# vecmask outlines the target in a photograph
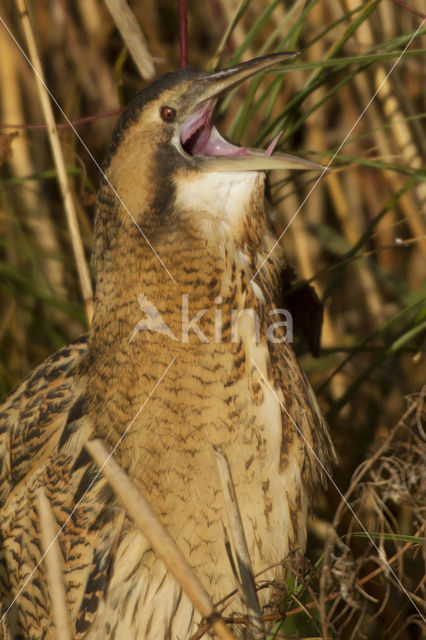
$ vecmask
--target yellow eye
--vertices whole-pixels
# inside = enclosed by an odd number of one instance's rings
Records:
[[[172,122],[175,120],[176,116],[176,110],[173,108],[169,106],[162,106],[160,110],[160,114],[163,120],[167,122]]]

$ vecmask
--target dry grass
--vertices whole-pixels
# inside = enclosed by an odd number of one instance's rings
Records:
[[[271,194],[280,214],[279,228],[288,228],[282,239],[287,255],[301,277],[312,281],[326,304],[321,358],[313,359],[301,342],[295,345],[329,419],[340,460],[333,477],[356,513],[379,549],[374,548],[333,486],[320,498],[316,518],[312,520],[306,572],[285,586],[287,617],[276,634],[286,637],[394,638],[412,640],[421,636],[418,612],[424,600],[422,551],[425,483],[421,465],[424,454],[424,432],[419,425],[425,376],[426,212],[425,152],[425,24],[420,17],[422,2],[407,2],[417,13],[398,1],[323,0],[234,2],[214,0],[189,6],[189,62],[204,69],[220,60],[221,65],[269,51],[294,48],[303,51],[288,73],[271,73],[260,83],[257,78],[224,104],[220,129],[245,145],[266,145],[282,127],[281,148],[326,164],[332,157],[334,170],[316,185],[302,176],[271,175]],[[0,283],[0,395],[6,393],[38,362],[86,329],[85,311],[69,232],[45,129],[15,128],[0,129]],[[48,87],[70,120],[103,114],[120,106],[145,84],[102,0],[31,2],[30,14]],[[4,26],[0,24],[0,123],[26,126],[44,122],[34,75]],[[100,174],[75,132],[66,127],[59,134],[86,259],[90,257],[94,198]],[[146,37],[149,56],[158,74],[178,67],[179,56],[176,2],[135,1],[129,3]],[[116,115],[77,125],[78,134],[99,163],[109,141]],[[12,1],[0,8],[0,15],[25,50],[25,41],[16,7]],[[239,6],[242,11],[219,55],[217,49]],[[411,44],[388,76],[403,49],[414,35]],[[65,122],[54,106],[56,122]],[[385,557],[397,576],[385,567]]]

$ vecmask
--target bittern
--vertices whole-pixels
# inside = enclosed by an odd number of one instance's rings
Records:
[[[123,513],[111,490],[83,446],[90,438],[102,438],[113,449],[115,458],[147,497],[215,602],[235,589],[235,579],[226,548],[224,508],[213,448],[221,447],[230,462],[253,570],[275,586],[259,591],[262,604],[276,596],[276,585],[283,580],[285,559],[294,551],[304,551],[311,494],[333,453],[326,426],[312,390],[285,335],[280,316],[285,260],[271,223],[271,212],[264,195],[265,171],[272,168],[305,169],[314,166],[296,157],[233,146],[220,135],[212,122],[217,97],[250,76],[292,56],[286,52],[260,58],[210,74],[188,67],[162,76],[140,92],[127,108],[116,127],[104,166],[105,176],[98,194],[93,259],[96,281],[95,313],[89,335],[56,352],[27,377],[7,398],[1,410],[1,521],[0,580],[3,638],[54,638],[50,601],[41,549],[36,494],[43,486],[59,527],[68,608],[75,637],[133,640],[189,639],[201,618],[143,535]],[[227,608],[227,615],[242,609],[236,598]]]

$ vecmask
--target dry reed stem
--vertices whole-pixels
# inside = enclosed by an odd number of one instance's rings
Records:
[[[343,234],[351,245],[356,243],[364,228],[362,215],[356,213],[362,211],[361,200],[368,200],[368,193],[363,193],[359,186],[362,182],[359,172],[355,166],[341,175],[332,173],[326,177],[326,184],[342,229]],[[352,267],[356,272],[357,278],[364,297],[369,314],[375,324],[383,322],[384,318],[383,309],[383,301],[378,288],[371,272],[363,261],[356,261]],[[341,108],[346,117],[345,130],[350,128],[359,116],[359,109],[353,106],[353,97],[347,87],[342,87],[340,94]],[[321,129],[315,142],[318,149],[325,151],[327,146]],[[333,14],[335,18],[341,18],[344,13],[342,5],[333,5]],[[367,93],[360,96],[359,104],[367,105],[371,96]],[[368,113],[369,117],[376,107],[374,103],[369,108]],[[353,201],[357,197],[360,206],[353,206]]]
[[[103,32],[104,16],[102,14],[98,0],[78,0],[77,4],[79,13],[81,17],[84,27],[91,39],[99,38],[99,34]]]
[[[49,594],[52,606],[52,615],[56,630],[56,640],[72,640],[72,633],[67,604],[65,580],[63,570],[63,560],[59,545],[57,534],[59,529],[53,514],[50,503],[42,487],[38,490],[38,509],[40,524],[42,548],[45,555],[44,558],[46,565]]]
[[[391,129],[398,151],[402,156],[406,165],[418,170],[423,166],[423,162],[419,154],[408,124],[405,119],[396,96],[393,91],[392,82],[382,65],[378,65],[375,71],[374,80],[376,90],[380,87],[377,98],[382,105],[387,121],[392,124]],[[418,246],[426,256],[426,242],[423,238],[425,234],[425,226],[420,216],[410,215],[411,211],[406,215],[408,224],[411,228],[413,235],[419,239]],[[368,21],[364,21],[354,35],[361,47],[371,47],[376,43],[371,26]],[[425,182],[420,182],[412,187],[417,196],[420,206],[426,206],[426,186]],[[392,177],[390,185],[393,192],[398,191],[402,183],[402,179],[396,180]],[[346,0],[347,7],[351,10],[359,6],[361,0]]]
[[[345,190],[342,185],[342,180],[338,173],[331,173],[324,178],[329,194],[335,208],[336,215],[341,226],[342,232],[349,244],[354,245],[358,240],[361,233],[356,227],[361,226],[353,223],[356,217],[355,212],[351,209],[349,200],[345,196]],[[358,282],[363,291],[365,302],[370,315],[376,324],[384,321],[383,306],[383,302],[371,272],[362,261],[358,261],[353,264],[352,268],[356,271],[359,277]],[[345,177],[348,182],[346,192],[350,191],[349,184],[352,184],[352,192],[358,192],[357,177],[353,171],[347,173]],[[319,130],[315,141],[316,149],[326,151],[324,135]]]
[[[395,96],[391,91],[391,87],[388,81],[384,82],[385,75],[385,71],[383,67],[379,67],[375,75],[375,80],[376,86],[382,85],[380,96],[383,104],[383,109],[388,122],[392,123],[392,131],[397,145],[406,165],[415,169],[422,169],[423,163],[412,137],[411,132],[397,101]],[[424,221],[424,214],[426,206],[426,183],[421,181],[413,187],[413,191],[417,196],[419,208],[418,215],[416,215],[417,211],[406,211],[406,217],[407,223],[414,237],[418,239],[418,245],[422,252],[424,257],[426,257],[426,224]],[[399,178],[399,184],[403,183]]]
[[[5,30],[0,28],[0,101],[4,122],[21,125],[25,124],[23,96],[28,100],[19,81],[19,59],[20,53],[14,48],[10,46],[10,38]],[[40,197],[38,192],[29,188],[32,183],[28,182],[20,191],[20,200],[23,206],[22,214],[38,246],[48,255],[60,255],[60,247],[53,222],[50,217],[44,202]],[[31,156],[28,140],[25,135],[20,134],[14,139],[11,153],[7,160],[13,175],[23,177],[36,173]],[[58,260],[47,257],[43,259],[44,271],[48,276],[54,292],[60,299],[66,299],[65,276],[63,264]]]
[[[249,553],[234,485],[228,460],[224,452],[219,447],[214,447],[219,476],[225,505],[225,512],[234,553],[239,571],[241,586],[240,592],[247,609],[248,617],[246,630],[247,638],[261,640],[265,637],[265,633],[260,605],[258,599]]]
[[[220,3],[225,14],[228,25],[217,48],[216,52],[209,64],[208,67],[211,71],[215,71],[217,68],[222,54],[226,47],[231,36],[235,37],[237,30],[242,28],[238,24],[234,26],[239,13],[246,0],[239,0],[234,7],[230,6],[230,3],[222,1]],[[242,41],[244,34],[240,33],[239,40]]]
[[[332,186],[339,178],[331,172],[320,180],[304,205],[304,212],[300,211],[293,221],[290,230],[292,234],[293,245],[300,269],[301,278],[309,280],[316,274],[317,255],[320,247],[306,230],[305,219],[318,224],[321,219],[321,215],[324,199],[323,191],[326,187],[333,197]],[[323,110],[316,110],[307,121],[307,147],[321,151],[325,151],[328,147],[323,132],[325,127]],[[333,347],[341,343],[341,337],[333,319],[327,308],[324,308],[322,335],[322,345],[328,347]],[[338,398],[347,384],[344,375],[336,375],[330,387],[333,398]],[[312,61],[324,59],[324,42],[320,41],[307,50],[307,58]],[[324,8],[320,3],[311,9],[310,20],[319,26],[324,23]],[[300,204],[296,195],[292,194],[284,204],[285,209],[291,212],[299,209]],[[315,97],[311,95],[305,101],[306,109],[312,106],[325,92],[324,86],[315,90]],[[300,74],[295,77],[294,81],[298,89],[302,90],[304,77]],[[320,283],[316,280],[315,287],[321,297],[323,292]]]
[[[314,149],[318,152],[327,151],[329,146],[323,132],[327,129],[326,118],[326,111],[322,109],[315,109],[306,122],[306,140],[305,145],[307,149]],[[321,223],[323,205],[325,196],[324,191],[330,184],[326,179],[334,173],[326,173],[311,192],[304,206],[303,218],[313,224],[317,225]],[[318,3],[312,7],[310,14],[313,29],[320,31],[322,25],[326,22],[324,3]],[[325,44],[323,40],[317,40],[306,52],[303,57],[313,63],[323,59],[325,51]],[[307,96],[303,105],[303,110],[308,110],[314,107],[316,103],[323,99],[325,94],[325,85],[316,88],[315,92]],[[318,263],[318,258],[321,252],[321,245],[313,238],[311,234],[307,234],[306,247],[311,255],[314,263]],[[304,73],[299,73],[295,79],[298,90],[303,90]],[[321,146],[317,147],[320,142]]]
[[[370,106],[368,116],[374,133],[372,135],[376,142],[380,157],[388,161],[392,159],[394,155],[389,141],[382,127],[382,119],[375,101]],[[418,216],[418,211],[413,196],[410,192],[406,192],[399,200],[399,205],[407,221],[413,229],[413,225],[409,222]],[[365,75],[357,75],[354,79],[354,85],[359,94],[360,100],[363,104],[367,103],[371,96],[371,90],[369,84]],[[396,193],[404,187],[405,180],[394,172],[383,170],[382,175],[388,186],[391,193]],[[369,195],[369,190],[365,189],[364,197],[370,205],[372,199]],[[377,181],[377,176],[374,174],[374,181]],[[361,177],[358,182],[362,185]],[[375,202],[372,209],[375,210]]]
[[[226,33],[219,47],[217,55],[220,55],[224,46],[229,39],[237,50],[245,39],[247,35],[245,28],[240,20],[235,26],[229,35]],[[224,14],[226,23],[232,25],[236,16],[242,5],[243,1],[238,2],[235,0],[232,5],[228,0],[219,0],[219,3]],[[251,59],[255,57],[256,53],[251,45],[246,48],[244,55],[247,59]],[[218,61],[215,56],[213,69],[215,69]]]
[[[118,107],[118,98],[115,84],[110,72],[108,64],[97,48],[92,44],[90,32],[85,37],[90,44],[88,49],[83,45],[81,35],[82,28],[79,30],[77,26],[70,15],[65,14],[64,19],[66,22],[66,43],[70,49],[70,54],[78,71],[79,76],[84,94],[98,105],[104,111],[112,110]],[[104,122],[105,134],[109,136],[111,131],[109,122]]]
[[[126,509],[136,524],[147,538],[155,551],[162,559],[169,570],[174,576],[197,610],[209,621],[217,636],[223,640],[236,640],[233,634],[214,609],[213,603],[192,568],[176,545],[173,539],[163,526],[158,517],[144,496],[117,462],[113,458],[102,440],[96,439],[85,444],[87,450],[111,485],[119,500]]]
[[[58,181],[61,192],[72,245],[75,257],[81,289],[85,305],[87,318],[90,326],[93,314],[93,291],[89,271],[79,230],[76,213],[71,194],[64,158],[52,108],[47,90],[41,61],[26,4],[26,0],[15,0],[22,24],[31,62],[35,70],[34,75],[46,124],[47,131],[58,176]]]
[[[146,40],[141,28],[129,6],[125,0],[105,0],[106,5],[141,75],[144,79],[149,80],[155,77],[156,73],[153,59],[148,49]]]

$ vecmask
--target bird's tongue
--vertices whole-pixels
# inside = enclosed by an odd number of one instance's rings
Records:
[[[254,156],[258,157],[260,155],[271,156],[275,147],[279,140],[282,134],[282,131],[274,138],[268,147],[265,152],[261,150],[235,146],[226,141],[220,134],[215,127],[212,127],[207,140],[199,152],[200,155],[215,156]]]
[[[269,145],[266,150],[264,154],[266,156],[271,156],[283,132],[284,131],[280,131],[274,138]]]
[[[250,155],[250,150],[243,147],[240,147],[233,145],[225,140],[220,134],[217,129],[213,126],[210,131],[210,133],[202,146],[197,151],[198,155],[215,156],[221,156]]]

